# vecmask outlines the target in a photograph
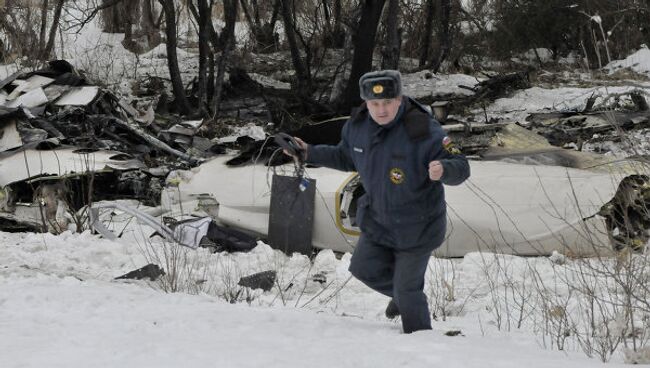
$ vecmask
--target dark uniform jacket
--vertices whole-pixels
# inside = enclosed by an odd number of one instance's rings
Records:
[[[341,140],[337,146],[321,145],[309,146],[306,162],[344,171],[358,171],[366,194],[358,200],[357,221],[362,231],[372,240],[390,247],[401,249],[420,247],[436,248],[443,242],[446,226],[446,207],[443,184],[458,185],[469,177],[470,171],[468,161],[453,145],[437,121],[420,104],[405,96],[394,120],[383,127],[371,118],[366,107],[362,105],[344,125]],[[428,171],[430,161],[439,160],[445,172],[439,182],[430,180]]]

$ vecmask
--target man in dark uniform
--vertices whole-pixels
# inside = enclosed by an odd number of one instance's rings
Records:
[[[443,184],[458,185],[470,176],[469,164],[447,136],[439,124],[426,109],[413,99],[402,95],[401,74],[394,70],[365,73],[359,80],[361,98],[365,101],[353,114],[343,127],[341,140],[338,145],[309,145],[297,138],[305,154],[306,162],[345,171],[358,171],[366,193],[358,201],[357,221],[362,232],[354,251],[349,269],[354,276],[371,288],[391,298],[385,314],[390,318],[401,315],[404,333],[431,328],[430,314],[424,290],[424,277],[432,251],[444,242],[446,226],[446,207]]]

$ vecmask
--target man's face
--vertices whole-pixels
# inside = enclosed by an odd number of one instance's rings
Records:
[[[398,97],[390,99],[371,99],[366,101],[367,106],[370,114],[374,121],[381,125],[385,125],[391,122],[396,116],[402,101],[402,97],[398,95]]]

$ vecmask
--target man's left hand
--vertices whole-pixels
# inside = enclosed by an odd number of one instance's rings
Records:
[[[441,162],[439,161],[431,161],[429,164],[429,176],[432,181],[438,181],[443,176],[444,170],[444,169]]]

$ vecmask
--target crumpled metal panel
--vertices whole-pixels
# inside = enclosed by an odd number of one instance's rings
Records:
[[[34,177],[51,175],[62,176],[74,173],[82,173],[95,172],[108,169],[113,170],[123,170],[136,169],[146,167],[141,161],[135,159],[117,160],[111,157],[124,154],[117,151],[97,151],[66,148],[53,150],[37,150],[33,149],[18,151],[9,156],[0,157],[0,186],[3,187],[12,183],[29,179]],[[116,156],[122,158],[125,156]]]

